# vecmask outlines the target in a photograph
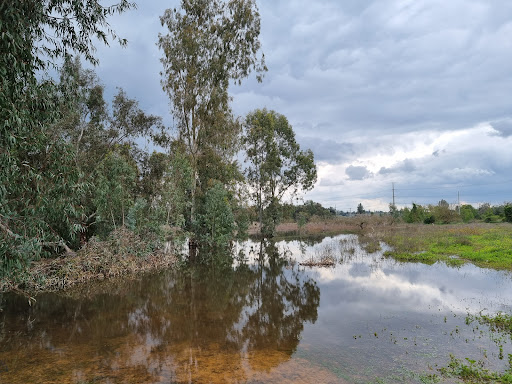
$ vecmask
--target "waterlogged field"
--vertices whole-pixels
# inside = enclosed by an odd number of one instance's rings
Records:
[[[470,382],[506,380],[512,346],[505,315],[503,324],[491,321],[497,313],[512,314],[512,276],[510,272],[481,268],[471,264],[453,266],[440,261],[432,264],[404,262],[383,256],[388,249],[384,244],[368,248],[368,241],[361,246],[355,235],[342,235],[315,242],[283,241],[273,244],[249,242],[239,245],[235,267],[222,270],[193,269],[147,275],[136,281],[108,282],[83,287],[80,292],[40,295],[30,308],[22,296],[2,295],[0,342],[0,383],[397,383],[460,382],[464,377]],[[318,263],[331,267],[308,267],[304,265]]]
[[[419,261],[432,264],[437,261],[444,261],[452,266],[460,265],[466,262],[471,262],[479,266],[497,269],[505,269],[512,270],[512,226],[508,224],[493,225],[480,223],[476,224],[433,226],[417,225],[406,225],[393,227],[384,225],[372,228],[362,237],[363,241],[367,238],[377,238],[392,246],[394,250],[386,252],[391,256],[402,261]]]

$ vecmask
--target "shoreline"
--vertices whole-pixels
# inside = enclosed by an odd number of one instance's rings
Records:
[[[282,223],[277,227],[275,240],[279,241],[290,237],[306,237],[331,236],[341,234],[356,234],[363,247],[370,253],[380,249],[382,241],[393,248],[384,255],[400,261],[420,262],[430,264],[440,261],[453,265],[459,265],[469,262],[481,267],[512,271],[512,225],[508,223],[495,224],[481,223],[436,225],[408,224],[396,220],[389,216],[363,216],[359,217],[326,219],[309,222],[299,228],[298,224],[292,222]],[[125,229],[118,229],[109,239],[101,241],[92,239],[81,249],[75,253],[63,255],[57,258],[34,261],[28,270],[21,275],[14,278],[5,278],[0,281],[0,293],[13,292],[31,297],[40,293],[64,291],[89,283],[118,278],[129,279],[134,278],[143,273],[174,268],[179,261],[175,253],[163,250],[152,243]],[[259,227],[254,222],[249,229],[249,236],[257,236]]]

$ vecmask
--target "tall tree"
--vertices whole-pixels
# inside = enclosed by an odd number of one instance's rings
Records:
[[[299,190],[306,191],[312,189],[317,177],[317,173],[312,150],[302,151],[295,139],[295,134],[286,117],[273,111],[264,109],[251,112],[246,119],[246,129],[244,140],[248,164],[247,177],[253,192],[253,199],[257,207],[262,234],[266,236],[272,236],[279,219],[279,204],[286,192],[294,196]]]
[[[161,23],[168,28],[168,35],[160,35],[158,44],[165,54],[161,60],[164,66],[162,84],[171,101],[177,129],[177,139],[183,141],[194,174],[191,192],[191,201],[190,222],[195,222],[196,195],[205,167],[200,167],[201,158],[212,154],[216,160],[232,156],[241,126],[233,119],[229,103],[228,89],[230,82],[240,82],[254,70],[259,80],[266,69],[263,56],[259,56],[260,17],[254,0],[182,0],[180,9],[167,9],[161,19]]]
[[[47,129],[59,115],[57,91],[51,81],[40,81],[35,73],[44,74],[46,68],[68,52],[78,52],[95,64],[93,38],[98,38],[106,44],[110,38],[118,39],[107,23],[108,16],[133,7],[132,3],[122,0],[117,5],[105,7],[96,0],[84,2],[80,0],[25,0],[1,3],[0,36],[0,128],[0,274],[11,273],[24,267],[45,248],[51,245],[67,248],[66,244],[80,229],[79,219],[82,210],[78,197],[85,191],[77,170],[71,166],[74,157],[73,148],[63,139],[56,140],[48,135]]]

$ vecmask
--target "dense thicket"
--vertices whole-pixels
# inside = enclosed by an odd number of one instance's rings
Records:
[[[24,0],[7,3],[2,1],[0,25],[0,274],[13,273],[22,269],[33,258],[48,250],[63,248],[69,250],[68,243],[74,241],[76,234],[82,230],[81,219],[85,213],[80,199],[88,187],[76,166],[73,148],[64,137],[53,136],[48,129],[61,117],[59,107],[66,99],[53,82],[45,79],[45,69],[69,51],[77,52],[94,62],[92,38],[97,37],[105,42],[116,37],[107,24],[108,15],[126,10],[133,5],[123,0],[113,7],[103,7],[96,1],[55,0],[51,1]]]

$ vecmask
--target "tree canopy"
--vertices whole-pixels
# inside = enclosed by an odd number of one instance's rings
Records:
[[[161,19],[162,25],[167,27],[168,31],[166,35],[160,34],[158,45],[163,51],[162,85],[170,98],[177,131],[176,139],[183,142],[194,174],[191,195],[192,201],[189,221],[195,222],[196,199],[197,189],[206,189],[205,173],[212,179],[221,179],[222,175],[212,174],[212,168],[221,174],[226,167],[230,168],[232,156],[236,153],[239,141],[240,125],[232,115],[228,90],[231,81],[239,82],[255,70],[259,80],[266,69],[263,55],[259,56],[260,44],[259,38],[260,28],[260,19],[255,2],[251,0],[182,0],[180,9],[167,9]],[[214,165],[208,168],[207,163]]]
[[[246,131],[243,139],[246,150],[248,166],[246,171],[247,181],[252,191],[253,200],[257,208],[262,233],[267,236],[272,236],[279,219],[279,204],[286,192],[294,196],[299,190],[307,191],[313,188],[317,175],[313,154],[311,150],[302,151],[296,141],[294,132],[286,117],[273,111],[264,109],[255,111],[247,115],[246,122]]]

